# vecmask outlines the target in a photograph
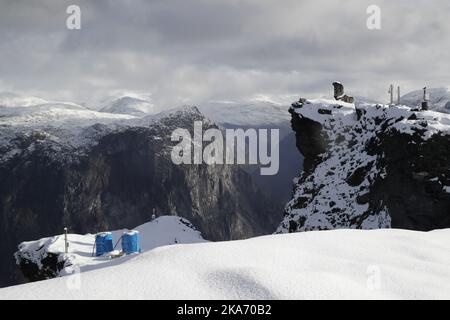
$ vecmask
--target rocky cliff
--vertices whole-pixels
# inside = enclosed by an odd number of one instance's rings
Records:
[[[253,182],[250,176],[237,166],[221,165],[173,165],[169,154],[174,143],[170,141],[172,131],[177,128],[185,128],[193,132],[193,121],[204,121],[203,130],[214,127],[195,107],[191,107],[146,119],[128,118],[112,124],[97,123],[71,128],[72,121],[66,121],[62,127],[47,123],[41,126],[17,125],[18,119],[11,123],[0,125],[2,141],[0,151],[0,240],[2,285],[11,284],[18,280],[10,277],[15,268],[12,254],[20,242],[61,233],[63,226],[69,227],[70,232],[82,234],[121,228],[129,228],[149,221],[154,207],[158,213],[178,215],[189,219],[208,240],[225,240],[246,238],[273,232],[281,216],[265,198]],[[29,117],[34,121],[36,117]]]
[[[418,230],[429,230],[450,227],[450,116],[442,113],[427,111],[420,111],[404,106],[392,106],[363,104],[358,106],[333,100],[310,100],[302,99],[290,108],[292,127],[295,133],[297,147],[304,157],[304,171],[294,182],[293,198],[286,206],[284,219],[277,229],[278,233],[345,228],[371,229],[376,228],[400,228]]]

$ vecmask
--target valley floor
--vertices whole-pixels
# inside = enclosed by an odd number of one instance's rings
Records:
[[[450,299],[450,228],[426,233],[401,230],[376,230],[372,231],[350,230],[323,231],[281,235],[273,235],[239,241],[208,243],[182,244],[159,247],[127,259],[122,263],[77,274],[44,281],[0,289],[0,299],[441,299]]]

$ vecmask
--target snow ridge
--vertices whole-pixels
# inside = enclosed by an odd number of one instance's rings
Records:
[[[237,241],[189,244],[160,247],[133,257],[119,264],[83,273],[79,280],[79,287],[74,287],[72,283],[76,282],[76,276],[63,277],[0,289],[0,299],[220,299],[225,300],[242,299],[450,299],[450,256],[446,245],[450,240],[450,230],[423,232],[399,230],[377,230],[371,231],[349,230],[322,231],[268,236]],[[375,276],[377,281],[371,281]]]

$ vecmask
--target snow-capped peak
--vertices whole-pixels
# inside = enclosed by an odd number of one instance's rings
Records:
[[[154,104],[150,100],[148,96],[132,94],[116,97],[114,99],[110,99],[102,104],[100,112],[112,113],[117,114],[123,114],[137,116],[144,116],[150,114],[154,114],[158,112],[158,111]]]

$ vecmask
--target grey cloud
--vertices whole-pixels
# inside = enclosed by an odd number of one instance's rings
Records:
[[[20,0],[0,0],[0,83],[3,87],[31,93],[38,93],[48,98],[65,99],[94,103],[99,97],[120,89],[150,92],[156,103],[166,106],[183,103],[198,103],[210,99],[239,99],[258,94],[276,95],[293,94],[313,95],[329,91],[330,80],[341,79],[355,94],[365,94],[377,98],[385,96],[386,88],[392,81],[412,90],[427,84],[431,86],[448,86],[450,63],[448,59],[450,29],[447,15],[450,5],[447,0],[426,1],[422,0],[377,1],[382,11],[382,31],[370,31],[365,27],[367,16],[365,10],[373,1],[362,0],[285,1],[265,0],[172,0],[150,1],[138,0],[56,1],[46,0],[35,2]],[[71,4],[79,4],[82,10],[82,30],[72,31],[65,29],[65,8]]]

